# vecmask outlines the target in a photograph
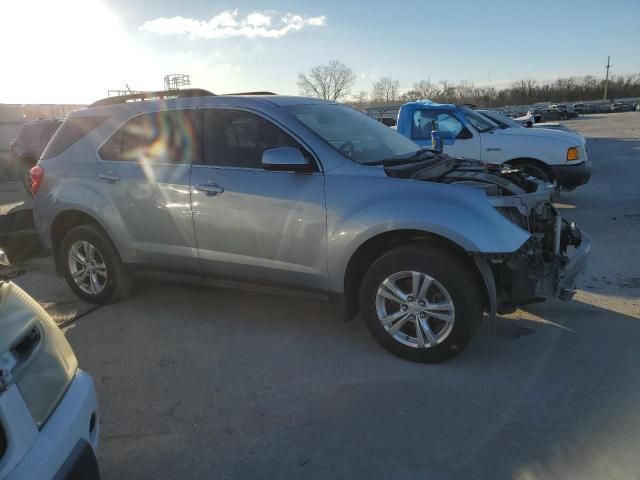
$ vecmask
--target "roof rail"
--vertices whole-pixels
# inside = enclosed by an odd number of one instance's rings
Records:
[[[249,92],[230,93],[222,94],[225,95],[232,96],[247,95],[257,95],[255,96],[262,95],[277,95],[276,93],[267,91],[253,91]]]
[[[89,107],[93,107],[120,104],[126,103],[130,101],[141,100],[152,100],[165,98],[188,97],[215,96],[215,94],[207,90],[194,88],[194,89],[171,90],[143,92],[117,96],[104,98],[89,105]]]

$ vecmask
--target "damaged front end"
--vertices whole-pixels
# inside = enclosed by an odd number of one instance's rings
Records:
[[[573,223],[562,218],[552,201],[556,187],[506,165],[496,165],[436,155],[423,161],[407,164],[386,165],[385,170],[388,176],[467,186],[484,190],[490,203],[503,216],[529,233],[530,237],[517,251],[500,254],[473,253],[473,257],[487,287],[490,314],[512,312],[518,306],[542,301],[548,297],[570,300],[575,293],[576,278],[586,266],[591,247],[589,238]]]

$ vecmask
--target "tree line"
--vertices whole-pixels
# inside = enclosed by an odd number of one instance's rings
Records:
[[[603,98],[605,80],[594,76],[569,77],[561,78],[548,82],[540,82],[531,78],[524,78],[514,82],[509,87],[498,89],[491,86],[477,86],[471,82],[463,81],[455,84],[444,79],[434,84],[429,80],[423,80],[413,83],[411,88],[402,89],[398,80],[390,77],[383,77],[373,83],[370,91],[362,90],[354,93],[350,92],[357,79],[355,72],[342,62],[336,60],[315,67],[305,73],[298,73],[298,86],[301,94],[336,101],[342,101],[362,110],[365,106],[389,103],[398,103],[426,99],[442,103],[473,104],[482,107],[498,107],[510,105],[526,105],[541,102],[569,102],[599,100]],[[609,79],[607,99],[631,97],[640,97],[640,73],[625,75],[614,75]]]

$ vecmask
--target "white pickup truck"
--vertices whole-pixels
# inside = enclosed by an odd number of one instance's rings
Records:
[[[591,175],[591,164],[588,157],[584,138],[574,133],[554,130],[504,127],[468,107],[447,104],[437,104],[429,102],[410,102],[401,107],[398,116],[397,130],[420,145],[431,146],[431,133],[433,125],[437,126],[445,153],[455,157],[461,157],[499,164],[507,163],[522,170],[531,175],[556,183],[562,190],[571,190],[588,182]]]

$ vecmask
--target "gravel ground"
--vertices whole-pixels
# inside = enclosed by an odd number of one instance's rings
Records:
[[[640,254],[640,112],[587,116],[565,123],[586,136],[594,168],[591,183],[561,197],[562,214],[573,219],[593,238],[592,262],[581,278],[575,301],[538,304],[485,324],[470,347],[453,361],[437,366],[411,364],[389,355],[370,338],[360,320],[343,324],[325,303],[308,299],[142,281],[138,294],[120,303],[90,311],[66,330],[81,364],[96,380],[102,417],[99,459],[104,479],[250,478],[385,479],[638,479],[640,468],[640,370]],[[17,281],[46,297],[44,278],[50,278],[49,287],[61,293],[60,280],[54,279],[50,262],[37,261],[38,278],[29,273]]]

